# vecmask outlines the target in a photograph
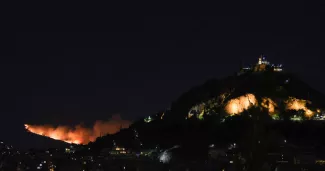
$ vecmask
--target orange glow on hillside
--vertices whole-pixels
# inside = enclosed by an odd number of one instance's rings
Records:
[[[257,101],[254,95],[252,94],[245,94],[247,95],[240,96],[240,97],[229,100],[225,107],[226,112],[230,114],[231,115],[239,114],[253,106],[257,104]]]
[[[262,97],[262,101],[261,106],[268,109],[269,114],[273,114],[275,111],[275,107],[277,107],[277,105],[272,99],[264,97],[263,99]]]
[[[259,105],[258,101],[257,100],[253,94],[248,94],[229,100],[225,107],[226,112],[231,115],[239,114],[246,110],[255,105]],[[305,116],[310,118],[311,117],[315,114],[315,112],[307,108],[306,104],[311,102],[302,99],[298,99],[291,97],[286,101],[285,102],[286,106],[286,110],[296,110],[296,111],[300,110],[304,110],[305,114]],[[263,96],[261,104],[260,102],[261,107],[268,109],[269,114],[273,114],[276,112],[275,109],[278,105],[271,99]]]
[[[289,110],[294,110],[298,111],[299,110],[304,110],[305,112],[305,116],[308,117],[312,117],[314,114],[314,112],[307,108],[306,105],[307,103],[311,103],[307,101],[302,99],[298,99],[291,97],[286,101],[287,106],[286,104],[286,109]]]
[[[25,129],[33,133],[51,138],[56,140],[60,140],[64,141],[68,143],[79,144],[87,144],[96,140],[96,138],[102,135],[111,134],[113,134],[117,132],[122,128],[128,128],[131,123],[131,122],[126,120],[122,120],[119,115],[114,115],[111,120],[107,121],[96,121],[92,129],[83,127],[79,125],[74,128],[74,129],[71,128],[66,126],[62,126],[54,127],[50,125],[33,125],[25,124]]]

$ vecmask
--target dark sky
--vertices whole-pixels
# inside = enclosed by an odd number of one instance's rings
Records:
[[[255,63],[260,53],[264,53],[272,63],[284,63],[285,69],[298,74],[313,87],[325,93],[323,74],[325,72],[323,51],[324,47],[325,29],[323,14],[320,7],[316,5],[306,6],[301,3],[291,4],[291,8],[274,6],[250,12],[246,15],[234,13],[230,15],[206,16],[191,15],[187,16],[135,16],[131,14],[124,16],[102,16],[101,18],[81,20],[70,23],[69,18],[60,17],[61,21],[55,20],[53,29],[43,29],[46,25],[51,26],[51,19],[39,24],[36,20],[28,24],[37,29],[23,28],[7,37],[12,42],[5,45],[0,65],[1,77],[1,116],[6,118],[0,120],[0,138],[15,145],[21,144],[22,138],[29,147],[38,143],[29,140],[23,127],[23,123],[40,124],[54,124],[71,125],[81,123],[90,124],[97,120],[108,120],[112,114],[121,114],[123,118],[134,120],[138,118],[166,108],[182,93],[194,86],[204,83],[209,78],[221,78],[232,74],[237,71],[242,59],[245,64]]]

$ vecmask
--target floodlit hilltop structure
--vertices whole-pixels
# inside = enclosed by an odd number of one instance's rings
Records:
[[[281,72],[283,71],[282,64],[272,64],[268,61],[267,61],[265,56],[263,54],[258,58],[258,62],[254,65],[250,67],[242,67],[238,75],[240,75],[247,72],[261,72],[268,71]]]

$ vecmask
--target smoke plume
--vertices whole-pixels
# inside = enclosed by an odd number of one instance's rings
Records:
[[[96,121],[93,127],[94,128],[87,128],[80,125],[78,125],[73,128],[66,126],[59,126],[55,127],[50,125],[33,125],[25,124],[25,128],[29,131],[33,133],[51,138],[56,140],[60,140],[64,141],[68,143],[81,144],[87,144],[96,140],[99,136],[108,134],[112,134],[116,133],[122,128],[128,128],[131,123],[131,122],[127,120],[123,120],[120,116],[121,115],[113,115],[110,121]]]

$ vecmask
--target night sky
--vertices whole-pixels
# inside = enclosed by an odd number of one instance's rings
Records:
[[[282,63],[287,71],[291,71],[300,75],[302,79],[321,92],[325,93],[325,82],[323,76],[325,72],[324,57],[325,26],[320,7],[307,7],[301,4],[294,4],[291,9],[284,7],[275,7],[264,8],[262,12],[257,10],[246,15],[241,14],[210,16],[136,16],[132,15],[124,16],[106,16],[101,18],[81,20],[69,25],[69,18],[63,19],[61,24],[58,20],[54,21],[59,29],[42,29],[44,25],[39,23],[32,26],[39,30],[22,29],[14,34],[8,36],[9,43],[5,46],[0,64],[1,78],[1,100],[0,139],[17,146],[22,146],[22,139],[25,146],[32,147],[39,143],[29,139],[29,135],[24,130],[23,123],[38,124],[71,125],[82,123],[90,125],[96,120],[108,120],[112,114],[121,114],[122,118],[133,120],[167,108],[180,95],[194,86],[199,85],[211,78],[222,78],[232,74],[237,71],[242,60],[245,64],[255,63],[258,56],[263,52],[272,63]],[[258,15],[253,12],[263,13]],[[45,24],[50,23],[50,18]]]

